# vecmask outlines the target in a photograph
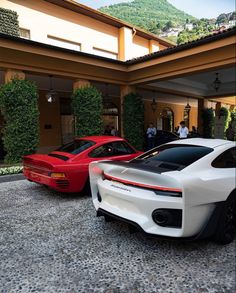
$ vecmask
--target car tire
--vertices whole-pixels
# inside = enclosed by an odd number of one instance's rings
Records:
[[[107,215],[104,215],[105,222],[112,222],[115,220],[113,218]]]
[[[88,178],[84,186],[83,190],[83,194],[88,195],[86,196],[91,196],[92,194],[91,195],[91,190],[89,178]]]
[[[228,198],[223,206],[217,227],[217,230],[214,236],[214,241],[220,244],[227,244],[231,243],[234,239],[236,234],[236,198]]]

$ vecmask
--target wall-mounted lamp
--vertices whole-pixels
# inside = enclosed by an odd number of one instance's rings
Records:
[[[184,109],[185,111],[190,112],[191,108],[191,106],[188,101],[187,104]]]
[[[157,104],[155,98],[153,98],[151,104],[151,106],[153,113],[155,112],[157,108]]]
[[[46,95],[46,99],[48,103],[52,103],[56,101],[57,95],[57,93],[54,89],[53,91],[52,82],[52,77],[54,76],[50,75],[49,74],[50,84],[50,89],[47,93]]]

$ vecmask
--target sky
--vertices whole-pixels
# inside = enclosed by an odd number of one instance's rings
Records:
[[[177,8],[189,14],[198,18],[216,18],[219,14],[224,13],[235,11],[236,7],[235,0],[167,0]],[[133,0],[78,0],[76,1],[94,8],[99,8],[99,7],[118,3],[125,2],[130,2]],[[157,0],[149,0],[152,1],[159,1]]]

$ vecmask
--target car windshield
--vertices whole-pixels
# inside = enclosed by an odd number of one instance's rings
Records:
[[[83,140],[77,139],[78,140],[74,140],[74,141],[64,145],[57,149],[56,151],[66,152],[67,153],[74,154],[78,154],[89,148],[94,145],[95,145],[95,142],[87,140]]]
[[[213,149],[206,147],[193,145],[175,144],[171,144],[167,145],[163,145],[152,150],[140,156],[136,159],[132,160],[132,163],[136,163],[141,164],[147,167],[156,168],[161,172],[177,170],[181,170],[186,167],[213,151]]]

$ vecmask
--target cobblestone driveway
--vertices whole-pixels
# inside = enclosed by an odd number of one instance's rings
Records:
[[[15,292],[76,293],[82,292],[87,293],[97,292],[110,293],[122,293],[191,292],[235,292],[235,242],[227,246],[219,246],[209,241],[203,241],[192,243],[186,243],[149,239],[144,239],[140,233],[130,234],[126,224],[116,222],[105,223],[103,218],[96,218],[94,209],[90,198],[86,196],[70,196],[56,193],[24,180],[16,182],[0,183],[0,293],[11,293]]]

